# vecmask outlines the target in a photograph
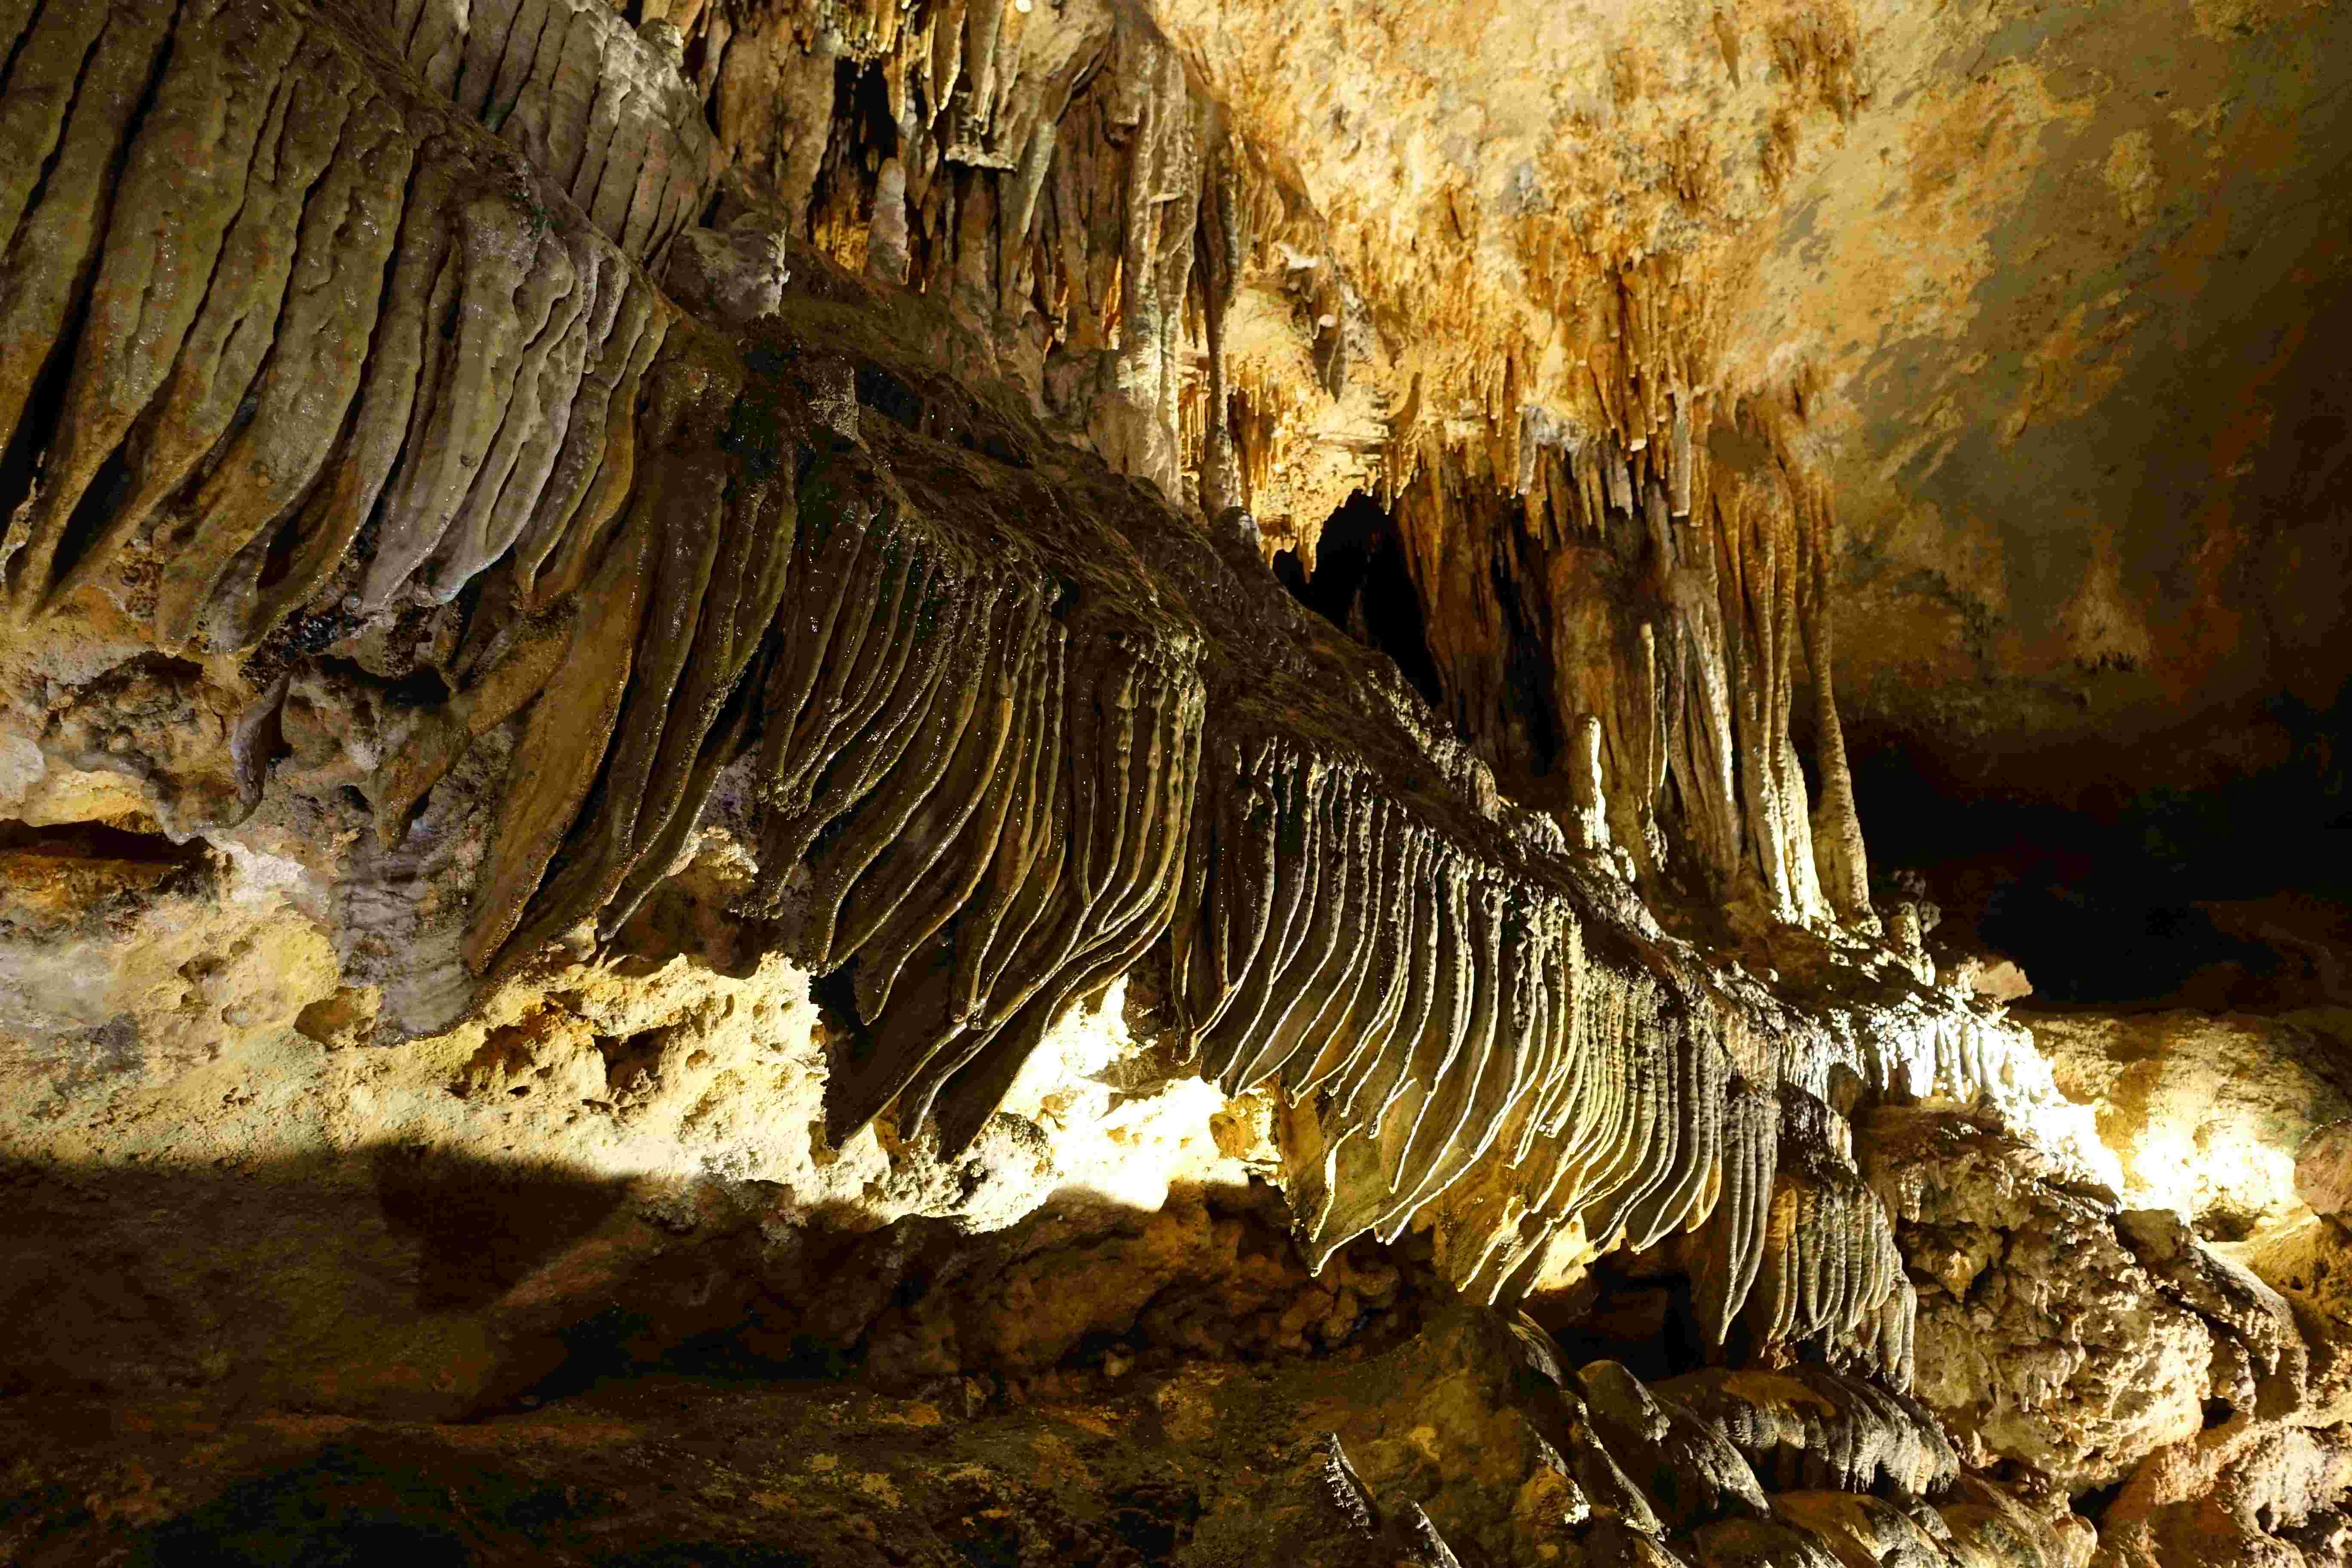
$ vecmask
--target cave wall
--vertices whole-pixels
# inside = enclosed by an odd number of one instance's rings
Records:
[[[1489,1476],[1383,1448],[1378,1404],[1439,1401],[1394,1370],[1331,1415],[1317,1530],[1373,1557],[1570,1551],[1612,1561],[2083,1561],[2229,1520],[2249,1552],[2335,1507],[2337,1321],[2117,1197],[2125,1174],[2029,1031],[1927,946],[1918,902],[1873,898],[1832,679],[1855,664],[1838,374],[1792,361],[1738,383],[1739,251],[1874,97],[1854,18],[1767,18],[1767,68],[1729,19],[1673,65],[1548,33],[1648,136],[1682,93],[1771,131],[1732,177],[1685,136],[1665,180],[1617,142],[1633,203],[1601,245],[1567,195],[1513,227],[1457,184],[1432,195],[1467,247],[1416,263],[1329,187],[1335,154],[1233,78],[1258,33],[1083,5],[844,13],[684,5],[47,2],[4,11],[0,406],[0,959],[11,1336],[0,1379],[16,1398],[296,1410],[405,1427],[509,1415],[618,1366],[727,1349],[773,1369],[852,1362],[883,1384],[982,1376],[1061,1398],[1134,1350],[1264,1362],[1383,1353],[1460,1308],[1487,1335],[1612,1263],[1679,1280],[1708,1372],[1650,1390],[1606,1359],[1573,1372],[1521,1321],[1542,1415],[1502,1417]],[[1283,589],[1271,552],[1313,569],[1320,519],[1358,490],[1378,494],[1420,596],[1440,702]],[[2245,1502],[2261,1444],[2301,1444],[2295,1507]],[[2065,1498],[2126,1480],[2133,1535],[2097,1536]],[[1316,1442],[1312,1371],[1284,1386],[1283,1467]],[[1542,289],[1493,268],[1496,232],[1548,258]],[[145,1528],[165,1513],[70,1521],[37,1509],[28,1531]]]

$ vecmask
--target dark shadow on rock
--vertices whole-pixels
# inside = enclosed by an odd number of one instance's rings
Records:
[[[468,1568],[471,1564],[594,1563],[596,1568],[817,1568],[824,1560],[798,1548],[722,1538],[695,1541],[693,1522],[671,1499],[684,1489],[625,1473],[608,1490],[535,1473],[528,1464],[472,1464],[463,1452],[401,1435],[368,1434],[354,1440],[327,1444],[307,1459],[234,1485],[208,1502],[143,1531],[126,1561],[129,1568]]]
[[[397,1144],[376,1150],[371,1163],[383,1215],[394,1232],[414,1237],[419,1248],[415,1305],[420,1311],[476,1310],[487,1306],[530,1275],[535,1267],[604,1222],[625,1194],[627,1183],[612,1177],[593,1179],[549,1166],[497,1164]]]
[[[511,1349],[481,1314],[534,1270],[603,1224],[625,1197],[628,1184],[610,1177],[394,1145],[266,1160],[81,1165],[0,1159],[0,1394],[157,1394],[446,1418],[509,1375],[498,1363]],[[531,1377],[544,1371],[545,1346],[535,1346]]]
[[[130,1561],[142,1568],[186,1568],[236,1562],[261,1568],[340,1568],[400,1562],[420,1565],[469,1563],[476,1558],[458,1514],[459,1494],[412,1466],[384,1463],[344,1445],[330,1445],[305,1464],[231,1487],[221,1496],[151,1531]]]
[[[2298,904],[2332,914],[2352,896],[2352,691],[2322,709],[2278,698],[2263,709],[2273,752],[2198,788],[2126,789],[2090,779],[2084,804],[1990,795],[1937,767],[1923,750],[1896,742],[1854,748],[1854,787],[1877,880],[1890,885],[1898,870],[1920,872],[1944,919],[1928,949],[1992,951],[2018,961],[2034,984],[2036,1005],[2165,1006],[2258,1012],[2352,1002],[2352,954],[2331,920],[2296,921]],[[2053,754],[2053,787],[2070,777],[2071,759]]]

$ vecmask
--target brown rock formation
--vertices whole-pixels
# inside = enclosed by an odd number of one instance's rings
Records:
[[[857,9],[694,0],[17,0],[0,23],[0,1421],[22,1439],[0,1542],[28,1563],[400,1552],[472,1561],[962,1561],[2062,1564],[2335,1551],[2347,1395],[2333,1223],[2294,1207],[2285,1162],[2335,1108],[2330,1049],[2275,1025],[2007,1019],[1998,957],[1932,949],[1926,883],[1872,879],[1837,691],[1945,770],[2037,746],[2131,751],[2176,725],[2238,738],[2280,658],[2315,647],[2344,565],[2319,521],[2250,525],[2252,501],[2335,496],[2320,451],[2144,531],[2122,486],[2071,514],[2086,568],[2009,574],[2011,489],[1952,489],[1997,425],[2008,479],[2151,441],[2127,398],[2158,356],[2118,278],[2210,295],[2225,238],[2190,219],[2221,180],[2126,115],[2064,286],[2021,313],[2004,229],[2067,199],[2041,177],[2120,112],[2070,94],[2111,46],[2035,20],[1853,15],[1317,14],[982,2]],[[2277,56],[2283,179],[2323,136],[2340,19],[2203,10],[2151,79],[2196,85],[2169,124],[2252,147],[2270,115],[2233,108],[2254,50]],[[2288,342],[2236,415],[2201,411],[2186,447],[2255,453],[2281,396],[2333,406]],[[1381,589],[1312,613],[1324,521],[1349,495]],[[1967,608],[1974,667],[1905,648],[1921,596]],[[686,1374],[760,1382],[655,1415],[598,1384]],[[2016,408],[2005,349],[2049,308]],[[1924,539],[1954,563],[1927,588],[1899,563]],[[2126,790],[2196,775],[2136,752]],[[2222,635],[2250,599],[2275,617],[2259,640]],[[1578,1316],[1630,1279],[1647,1307]]]

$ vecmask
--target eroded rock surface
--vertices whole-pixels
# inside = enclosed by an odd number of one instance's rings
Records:
[[[2082,1568],[2088,1525],[1998,1486],[1924,1470],[1892,1498],[1816,1476],[1804,1489],[1768,1490],[1708,1421],[1603,1362],[1564,1375],[1539,1333],[1478,1309],[1454,1306],[1378,1353],[1298,1363],[1216,1361],[1151,1369],[1104,1352],[996,1394],[965,1379],[897,1396],[844,1384],[791,1387],[667,1373],[465,1426],[297,1415],[243,1429],[186,1465],[184,1415],[159,1404],[133,1429],[89,1430],[87,1405],[53,1400],[0,1415],[15,1436],[50,1423],[1,1540],[27,1564],[90,1561],[111,1552],[167,1563],[272,1551],[325,1554],[393,1543],[456,1560],[628,1563],[695,1552],[849,1564],[1045,1560],[1238,1565],[1279,1557],[1336,1565],[1454,1562],[1843,1563],[1893,1549],[1918,1565],[2012,1561]],[[1802,1396],[1884,1453],[1885,1403],[1847,1385],[1818,1382]]]
[[[2262,1043],[2263,1076],[2226,1075],[2193,1029],[2133,1081],[2113,1040],[2077,1049],[2078,1107],[1985,966],[1938,973],[1917,897],[1875,906],[1833,688],[1843,554],[1824,439],[1853,420],[1802,356],[1748,355],[1721,307],[1784,182],[1822,170],[1873,90],[1855,17],[1765,18],[1771,67],[1743,79],[1743,19],[1710,30],[1760,161],[1726,176],[1705,138],[1673,137],[1665,185],[1641,150],[1705,84],[1633,48],[1607,57],[1626,191],[1602,233],[1538,209],[1602,165],[1515,174],[1507,203],[1444,185],[1454,237],[1543,259],[1505,303],[1486,260],[1373,247],[1360,193],[1320,211],[1317,185],[1385,156],[1308,144],[1236,76],[1264,35],[1083,1],[870,11],[569,0],[26,0],[0,19],[0,1389],[22,1443],[0,1531],[26,1562],[182,1561],[382,1548],[488,1560],[1011,1561],[2084,1564],[2095,1542],[2067,1495],[2115,1484],[2108,1556],[2332,1550],[2346,1385],[2333,1228],[2294,1230],[2269,1154],[2158,1176],[2166,1142],[2291,1141],[2337,1110]],[[1343,635],[1266,568],[1352,489],[1379,490],[1428,635],[1410,685],[1355,601]],[[1511,1312],[1611,1257],[1643,1260],[1678,1376],[1581,1365]],[[2260,1235],[2251,1270],[2203,1245],[2204,1232]],[[1578,52],[1580,21],[1526,58]]]
[[[2299,1194],[2298,1160],[2319,1128],[2352,1113],[2342,1082],[2346,1066],[2341,1026],[2323,1013],[2258,1016],[2168,1011],[2121,1015],[2038,1013],[2028,1016],[2037,1041],[2051,1057],[2057,1082],[2069,1097],[2098,1107],[2099,1136],[2120,1160],[2124,1184],[2119,1195],[2133,1206],[2179,1208],[2218,1240],[2242,1240],[2303,1217],[2308,1201]]]
[[[2113,1195],[2070,1178],[2041,1152],[1990,1125],[1946,1112],[1884,1110],[1871,1113],[1861,1139],[1866,1168],[1895,1219],[1897,1242],[1920,1292],[1916,1390],[1944,1417],[1975,1462],[2010,1454],[2073,1485],[2101,1485],[2122,1477],[2147,1452],[2201,1430],[2216,1352],[2207,1321],[2164,1293],[2116,1230]]]

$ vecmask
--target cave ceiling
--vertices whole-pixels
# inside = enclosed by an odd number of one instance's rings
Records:
[[[2352,341],[2352,14],[2341,5],[2249,4],[1332,5],[1304,8],[1169,0],[1157,12],[1247,125],[1292,160],[1389,347],[1387,402],[1455,440],[1483,438],[1534,405],[1584,431],[1610,421],[1592,388],[1624,328],[1609,295],[1654,295],[1644,330],[1675,340],[1669,370],[1716,397],[1794,400],[1837,509],[1841,701],[1855,744],[1897,743],[1956,786],[2084,804],[2276,764],[2287,742],[2267,702],[2327,708],[2352,661],[2340,620],[2347,577],[2347,341]]]

